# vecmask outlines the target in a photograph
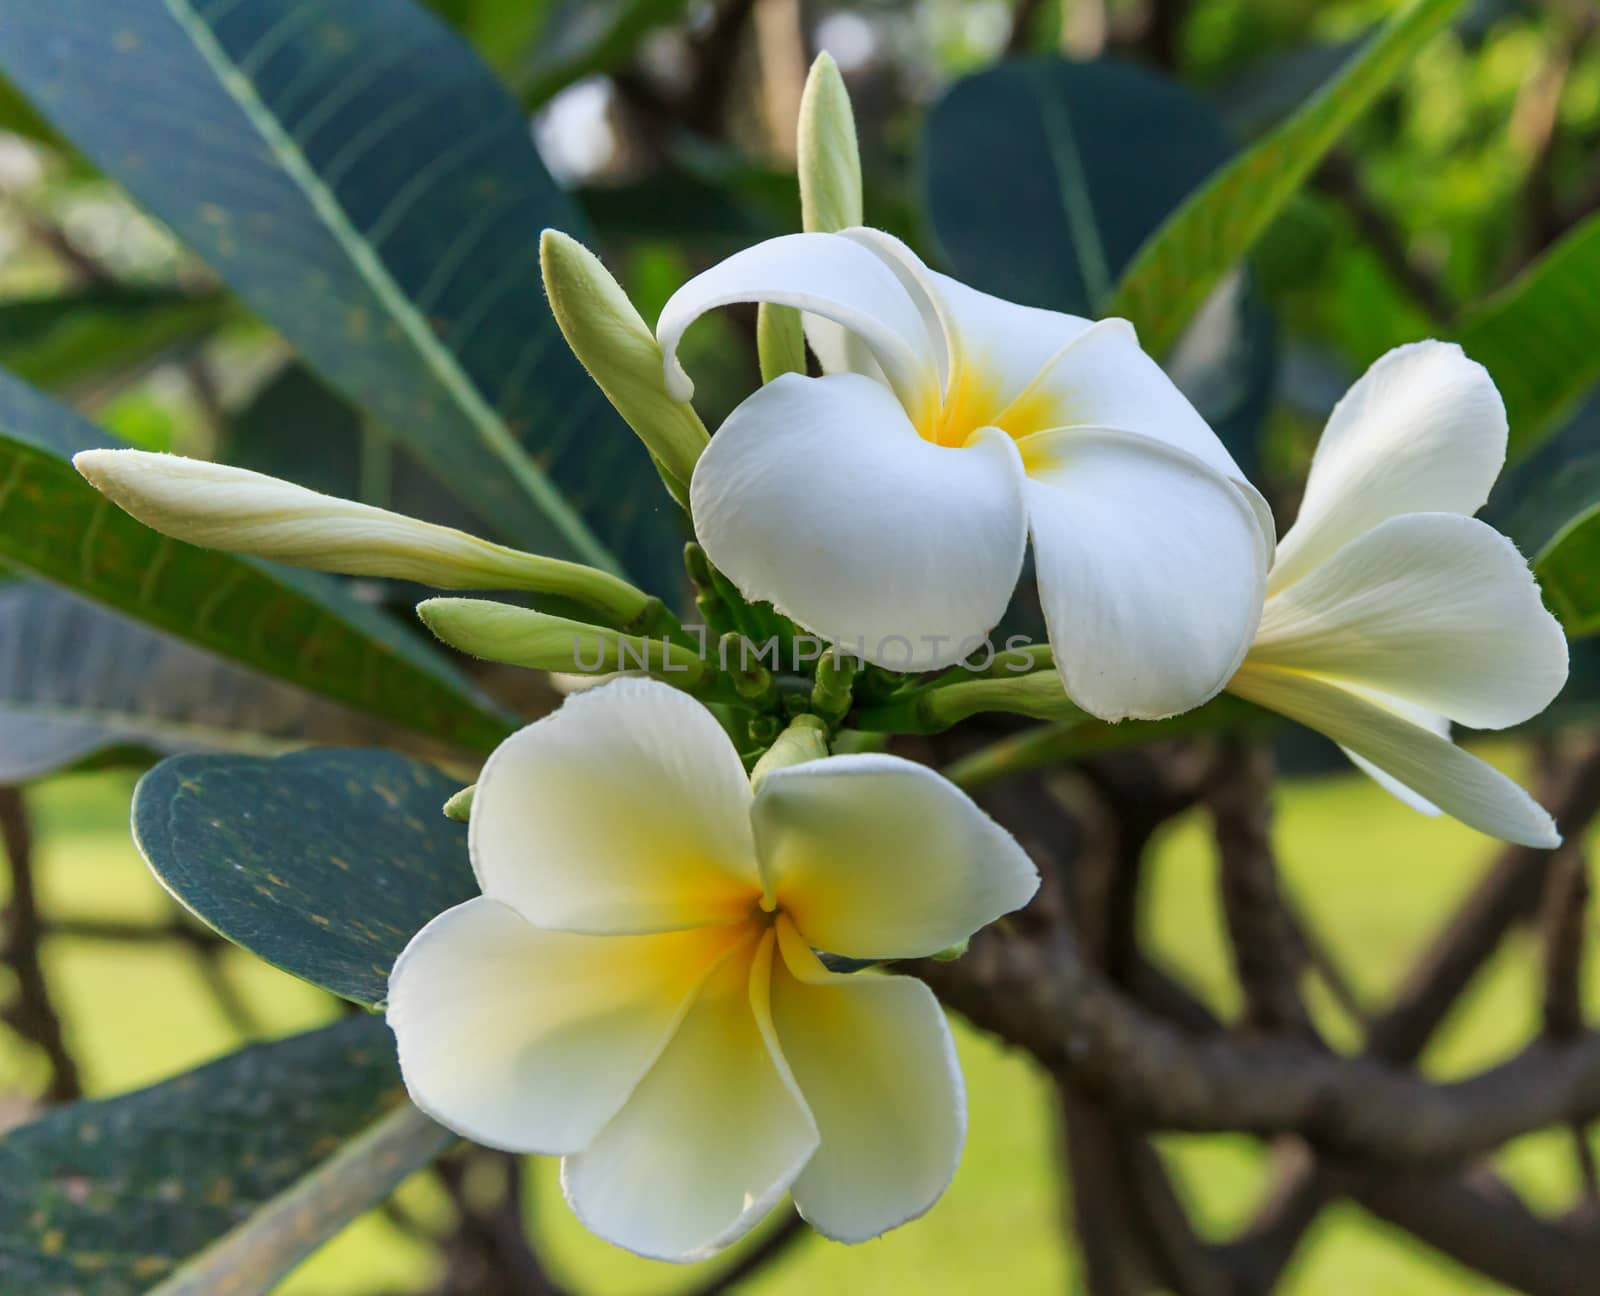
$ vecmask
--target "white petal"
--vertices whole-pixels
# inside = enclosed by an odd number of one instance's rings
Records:
[[[1449,719],[1441,714],[1378,692],[1341,681],[1343,687],[1372,703],[1448,741],[1451,737],[1452,726]],[[1440,808],[1349,748],[1341,748],[1345,755],[1361,770],[1392,795],[1410,807],[1430,816],[1444,814]]]
[[[1091,327],[1089,319],[1017,304],[979,291],[927,268],[903,242],[877,229],[855,228],[841,233],[871,249],[896,273],[909,296],[917,303],[927,331],[938,343],[943,399],[937,440],[944,444],[961,444],[973,430],[997,423],[997,416],[1033,379],[1062,346]]]
[[[1282,538],[1270,583],[1273,592],[1284,588],[1347,543],[1390,517],[1416,512],[1474,513],[1484,503],[1503,463],[1508,439],[1505,407],[1488,372],[1453,344],[1429,340],[1396,348],[1377,360],[1336,406],[1318,445],[1296,522]]]
[[[1071,700],[1102,720],[1158,719],[1194,708],[1218,693],[1243,660],[1261,612],[1267,560],[1254,512],[1231,483],[1206,464],[1167,444],[1124,432],[1078,428],[1035,434],[1020,445],[1029,475],[1030,521],[1041,600],[1058,669]]]
[[[975,427],[984,424],[1030,382],[1049,358],[1066,342],[1089,328],[1092,321],[1073,315],[1017,304],[972,288],[948,276],[929,270],[903,242],[880,230],[858,227],[841,232],[877,253],[893,269],[918,306],[929,334],[942,351],[940,377],[949,386],[953,366],[964,370],[967,383],[982,379],[987,408],[976,411]]]
[[[652,680],[624,679],[569,697],[558,711],[511,736],[493,752],[480,774],[471,812],[469,840],[474,869],[485,894],[502,901],[538,926],[604,934],[669,930],[740,921],[748,916],[759,886],[748,819],[751,791],[739,756],[715,718],[700,704],[673,688]]]
[[[687,327],[708,310],[740,302],[767,302],[790,306],[835,322],[864,341],[912,417],[929,412],[937,401],[939,386],[935,341],[928,336],[919,310],[894,273],[881,259],[853,240],[829,233],[802,233],[777,237],[741,251],[685,283],[667,302],[658,321],[657,336],[664,353],[667,389],[676,400],[690,400],[694,386],[675,357],[678,343]]]
[[[1198,459],[1229,480],[1241,491],[1254,513],[1269,558],[1275,537],[1275,525],[1267,502],[1249,481],[1204,419],[1162,369],[1140,348],[1134,328],[1125,320],[1106,319],[1079,334],[1052,356],[1036,377],[994,421],[1017,439],[1047,429],[1074,427],[1118,428],[1168,444]]]
[[[1038,887],[1038,872],[1017,842],[953,784],[925,766],[891,756],[870,754],[833,757],[772,772],[760,784],[752,814],[763,872],[780,908],[813,946],[845,956],[874,959],[924,956],[952,946],[992,920],[1027,903]]]
[[[1466,753],[1449,741],[1334,683],[1277,669],[1251,666],[1240,671],[1229,686],[1229,691],[1308,726],[1359,755],[1449,815],[1489,835],[1525,845],[1550,849],[1560,842],[1552,819],[1524,790],[1484,762]]]
[[[563,1160],[562,1185],[570,1205],[588,1228],[615,1244],[653,1258],[680,1261],[701,1259],[730,1244],[754,1226],[788,1189],[818,1147],[817,1127],[776,1044],[769,1015],[774,936],[768,929],[754,953],[734,954],[713,973],[662,1055],[619,1113],[586,1150]]]
[[[820,1146],[792,1187],[797,1209],[818,1231],[840,1242],[860,1243],[924,1214],[948,1186],[959,1160],[966,1131],[965,1091],[953,1040],[942,1009],[927,986],[912,977],[828,973],[789,922],[780,917],[777,927],[782,954],[773,974],[772,1009],[776,1034],[819,1129]]]
[[[497,901],[482,896],[446,911],[413,936],[390,975],[387,1018],[397,1037],[402,1074],[413,1101],[433,1118],[476,1142],[512,1151],[557,1154],[582,1149],[616,1113],[668,1041],[700,983],[739,938],[738,929],[722,928],[659,935],[609,937],[542,931]]]
[[[1501,728],[1524,721],[1543,710],[1563,687],[1568,671],[1568,645],[1557,620],[1545,609],[1531,571],[1513,544],[1481,521],[1453,514],[1431,513],[1394,517],[1351,542],[1268,601],[1249,660],[1361,685],[1477,728]]]
[[[696,532],[711,559],[750,600],[766,600],[816,634],[843,641],[870,661],[895,669],[926,669],[949,664],[972,651],[1002,616],[1020,573],[1027,536],[1021,463],[1011,439],[992,432],[959,449],[922,441],[891,393],[865,377],[847,374],[815,379],[786,374],[753,394],[725,421],[698,462],[690,488]]]

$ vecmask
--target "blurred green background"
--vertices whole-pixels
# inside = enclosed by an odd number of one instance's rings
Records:
[[[924,128],[948,93],[1010,56],[1118,59],[1185,86],[1235,145],[1250,142],[1296,107],[1395,6],[1380,0],[916,0],[578,3],[574,0],[434,0],[520,99],[547,164],[585,210],[597,243],[648,319],[686,276],[739,244],[799,227],[792,152],[794,106],[812,52],[829,49],[846,75],[861,126],[869,221],[900,233],[936,261],[961,259],[926,208],[941,145]],[[1477,0],[1344,140],[1258,245],[1250,280],[1274,361],[1259,397],[1256,474],[1276,504],[1291,498],[1328,408],[1365,366],[1394,344],[1438,334],[1600,207],[1600,12],[1592,0]],[[464,520],[402,450],[298,365],[284,340],[237,304],[205,268],[0,85],[0,365],[66,399],[133,444],[231,460],[446,521]],[[110,733],[91,764],[30,785],[47,972],[89,1095],[113,1094],[169,1077],[242,1041],[305,1030],[338,1014],[331,999],[233,949],[205,958],[184,942],[150,940],[175,914],[128,841],[127,808],[136,767],[152,747],[204,744],[204,714],[178,716],[137,752]],[[960,1037],[972,1098],[971,1138],[956,1184],[927,1218],[858,1249],[803,1236],[747,1287],[763,1293],[1059,1292],[1076,1286],[1050,1089],[1024,1058],[968,1031]],[[1417,815],[1356,775],[1286,781],[1276,831],[1286,877],[1367,1002],[1381,1003],[1495,849],[1466,828]],[[1206,826],[1192,813],[1162,831],[1143,904],[1147,940],[1225,1015],[1236,1009]],[[1345,1204],[1324,1213],[1284,1285],[1294,1295],[1475,1293],[1497,1290]],[[1537,951],[1522,932],[1503,949],[1427,1051],[1426,1071],[1447,1078],[1505,1057],[1537,1029]],[[605,1296],[693,1291],[704,1275],[631,1258],[584,1234],[562,1207],[551,1164],[533,1164],[532,1221],[556,1279]],[[287,1293],[365,1296],[417,1290],[429,1280],[430,1251],[391,1217],[369,1216],[289,1280]],[[1161,1143],[1207,1236],[1224,1237],[1246,1223],[1268,1180],[1270,1152],[1249,1139],[1171,1137]],[[710,426],[749,389],[755,369],[750,319],[733,313],[700,324],[685,344]],[[1498,1166],[1535,1208],[1564,1208],[1579,1186],[1568,1135],[1555,1131],[1508,1146]],[[1600,447],[1600,410],[1584,405],[1492,501],[1490,517],[1516,534],[1527,483],[1559,455]],[[0,1126],[27,1118],[47,1075],[42,1056],[0,1025]],[[1558,723],[1591,724],[1600,678],[1591,654],[1580,657]],[[402,1212],[424,1230],[447,1210],[434,1184],[418,1180],[401,1193]],[[1526,780],[1532,739],[1482,749]],[[1319,1022],[1337,1043],[1357,1038],[1343,1009],[1318,1001]],[[0,723],[18,723],[15,675],[0,700]],[[1094,105],[1079,124],[1080,142],[1095,148]],[[996,193],[998,226],[1012,215]]]

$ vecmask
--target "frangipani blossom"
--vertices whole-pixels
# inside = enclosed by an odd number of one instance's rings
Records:
[[[1488,373],[1451,344],[1424,342],[1397,348],[1378,360],[1334,409],[1315,454],[1299,516],[1278,547],[1260,631],[1229,691],[1315,728],[1338,742],[1357,764],[1406,802],[1429,813],[1444,812],[1490,835],[1542,848],[1559,844],[1551,817],[1515,783],[1449,741],[1451,721],[1489,730],[1519,723],[1542,711],[1565,684],[1568,644],[1556,619],[1545,608],[1528,565],[1510,541],[1471,515],[1484,503],[1505,459],[1508,429],[1504,405]]]
[[[664,307],[657,329],[672,394],[687,401],[694,389],[675,356],[684,329],[709,308],[758,300],[800,308],[826,377],[782,376],[747,398],[724,423],[695,467],[690,496],[696,533],[708,554],[749,599],[769,601],[800,624],[885,667],[925,669],[949,665],[974,650],[1001,617],[1016,584],[1031,533],[1043,612],[1066,689],[1076,703],[1102,719],[1159,718],[1194,707],[1218,692],[1239,666],[1258,621],[1273,534],[1269,511],[1205,422],[1138,344],[1132,327],[1123,320],[1089,320],[1004,302],[930,271],[902,244],[877,230],[783,236],[742,251],[685,284]]]
[[[950,1181],[965,1134],[964,1092],[948,1026],[932,993],[915,978],[828,972],[813,948],[870,960],[929,955],[1029,900],[1038,875],[1019,845],[954,786],[924,767],[886,755],[838,756],[771,771],[753,791],[734,747],[704,707],[655,681],[621,680],[569,698],[558,712],[509,737],[486,762],[473,797],[468,843],[483,895],[442,914],[414,937],[391,973],[388,1012],[410,1096],[428,1114],[475,1141],[512,1151],[562,1154],[565,1196],[589,1229],[638,1253],[676,1261],[700,1258],[738,1239],[788,1190],[814,1228],[841,1241],[863,1241],[927,1211]]]

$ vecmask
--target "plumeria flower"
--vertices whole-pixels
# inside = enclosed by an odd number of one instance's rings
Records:
[[[585,1225],[605,1238],[647,1256],[684,1261],[706,1256],[746,1233],[788,1189],[812,1226],[837,1240],[862,1241],[926,1212],[950,1181],[965,1134],[964,1092],[949,1030],[933,994],[915,978],[828,972],[814,950],[874,961],[930,955],[1030,899],[1039,878],[1019,845],[953,785],[925,767],[884,755],[833,756],[769,772],[753,790],[731,741],[701,705],[657,682],[625,679],[569,698],[559,711],[509,737],[485,763],[471,807],[469,845],[482,895],[442,914],[414,937],[392,971],[388,1009],[409,1094],[423,1110],[466,1137],[502,1149],[563,1155],[563,1191]]]
[[[1316,451],[1298,518],[1278,547],[1259,633],[1230,691],[1318,730],[1338,742],[1358,765],[1406,802],[1430,813],[1444,812],[1490,835],[1533,846],[1552,847],[1560,840],[1550,816],[1515,783],[1449,741],[1451,721],[1486,730],[1518,724],[1543,710],[1565,684],[1568,644],[1556,619],[1546,610],[1528,566],[1511,541],[1471,515],[1484,503],[1505,459],[1508,429],[1504,405],[1487,371],[1449,343],[1423,342],[1394,349],[1376,362],[1334,409]]]
[[[826,377],[782,376],[751,395],[724,423],[695,467],[690,496],[696,533],[708,554],[750,600],[767,600],[813,633],[845,643],[868,661],[898,669],[936,669],[971,653],[999,620],[1017,583],[1030,533],[1043,611],[1066,690],[1077,704],[1102,719],[1159,718],[1192,708],[1218,692],[1241,663],[1259,618],[1273,534],[1270,512],[1205,422],[1139,345],[1126,320],[1091,321],[1002,301],[930,271],[901,243],[877,230],[781,236],[740,252],[685,284],[664,307],[657,328],[671,393],[686,401],[694,388],[675,357],[683,331],[704,311],[735,302],[759,301],[799,307]]]

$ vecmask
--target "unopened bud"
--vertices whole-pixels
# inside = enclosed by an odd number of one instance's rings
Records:
[[[614,407],[643,442],[667,486],[679,503],[687,507],[688,486],[696,461],[709,442],[705,427],[691,406],[672,399],[666,390],[662,349],[618,283],[593,253],[562,232],[547,228],[541,236],[540,253],[545,288],[552,310],[569,346]]]
[[[472,656],[531,669],[578,674],[605,674],[618,671],[642,671],[678,687],[692,690],[706,678],[706,666],[692,649],[665,639],[649,639],[490,600],[442,598],[427,600],[417,606],[418,616],[440,640]]]
[[[441,589],[522,590],[566,597],[600,609],[621,626],[643,621],[653,605],[649,596],[617,577],[580,564],[520,552],[461,532],[360,503],[325,495],[267,475],[206,461],[129,449],[96,449],[77,453],[73,464],[88,481],[130,515],[156,531],[194,545],[278,561],[303,568],[346,574],[409,580]]]

